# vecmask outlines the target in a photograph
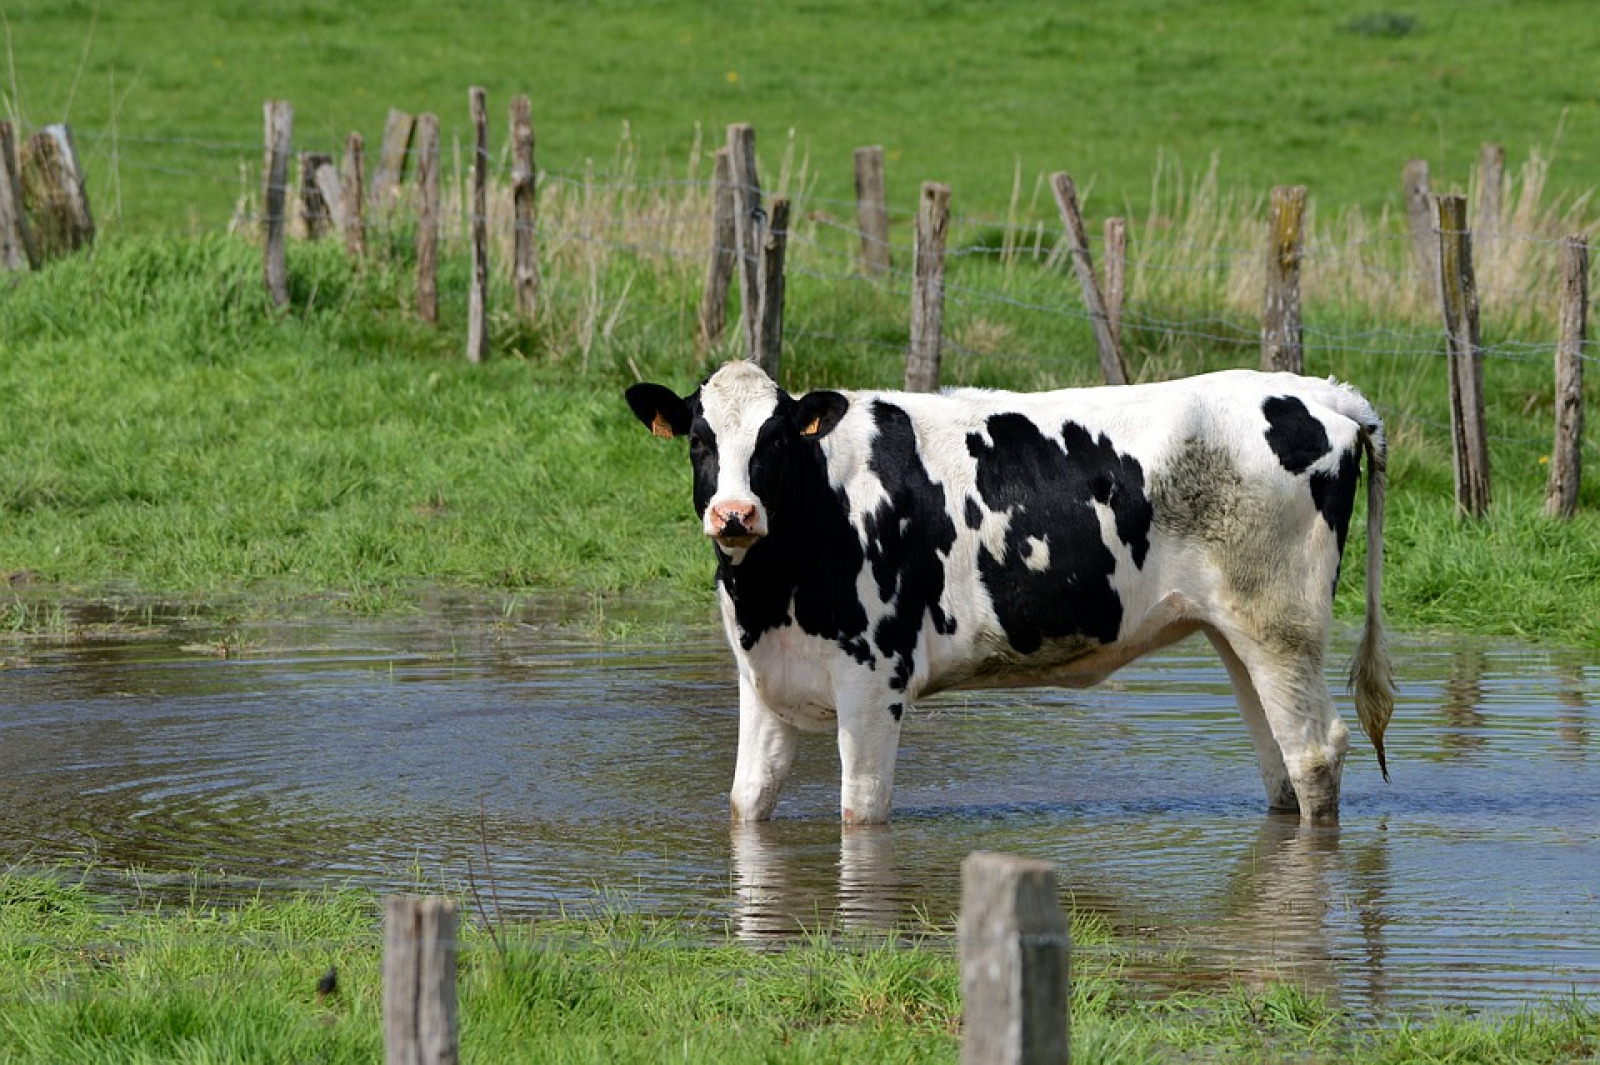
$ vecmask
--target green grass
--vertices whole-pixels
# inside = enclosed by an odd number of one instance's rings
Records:
[[[91,197],[102,216],[118,215],[136,229],[221,228],[240,188],[240,162],[257,182],[264,98],[292,100],[299,148],[329,150],[360,129],[375,152],[388,108],[439,113],[447,146],[467,129],[467,87],[482,84],[489,93],[496,151],[503,142],[505,104],[514,93],[531,95],[544,167],[570,174],[611,157],[619,127],[628,122],[650,158],[683,159],[697,123],[718,139],[727,122],[754,122],[768,168],[793,128],[826,198],[849,201],[854,147],[885,144],[892,204],[908,215],[921,181],[950,183],[957,212],[994,215],[1006,205],[1016,164],[1027,179],[1060,168],[1075,173],[1095,215],[1144,205],[1157,160],[1177,158],[1196,171],[1220,155],[1227,185],[1257,193],[1274,183],[1306,183],[1327,203],[1400,206],[1400,168],[1409,157],[1429,158],[1441,187],[1463,187],[1481,141],[1501,141],[1517,159],[1532,145],[1550,146],[1563,128],[1553,183],[1567,194],[1590,188],[1600,155],[1600,88],[1586,76],[1600,36],[1585,0],[1514,4],[1413,0],[1401,5],[1263,0],[1220,7],[1162,0],[1128,2],[965,4],[944,0],[762,2],[534,4],[490,0],[465,10],[437,3],[366,0],[149,0],[136,4],[80,0],[9,0],[4,11],[12,67],[5,89],[12,110],[32,125],[70,119],[89,161]]]
[[[708,923],[605,912],[489,926],[464,918],[457,963],[463,1061],[662,1062],[956,1061],[962,1008],[951,930],[928,928],[879,942],[821,934],[778,950],[756,950]],[[70,880],[14,872],[0,877],[0,1053],[7,1062],[373,1061],[382,1053],[381,906],[372,896],[345,889],[232,907],[117,905]],[[1484,1019],[1425,1013],[1394,1018],[1381,1027],[1354,1017],[1291,983],[1154,993],[1123,976],[1128,951],[1098,921],[1074,920],[1072,1033],[1074,1061],[1131,1063],[1164,1061],[1563,1062],[1600,1053],[1600,1015],[1575,1000]],[[321,996],[316,983],[331,966],[337,973],[337,990]]]

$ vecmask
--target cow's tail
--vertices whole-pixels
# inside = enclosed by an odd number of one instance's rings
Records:
[[[1348,395],[1357,401],[1357,411],[1349,411],[1361,427],[1359,435],[1367,457],[1367,531],[1365,623],[1349,676],[1361,727],[1373,745],[1384,780],[1389,781],[1383,739],[1394,709],[1395,691],[1392,665],[1386,650],[1382,623],[1381,596],[1387,452],[1383,423],[1370,404],[1351,390]]]

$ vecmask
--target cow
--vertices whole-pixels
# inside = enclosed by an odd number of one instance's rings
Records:
[[[1023,393],[967,388],[931,393],[821,390],[790,396],[753,363],[735,360],[720,367],[685,398],[661,384],[639,383],[625,393],[634,414],[658,437],[688,439],[695,513],[714,547],[720,611],[739,675],[738,749],[730,802],[734,821],[768,820],[793,762],[800,731],[836,731],[841,770],[840,812],[846,824],[884,823],[890,816],[899,735],[907,709],[944,690],[1017,686],[1090,687],[1132,660],[1198,632],[1209,638],[1225,665],[1257,756],[1269,807],[1312,821],[1336,821],[1348,732],[1334,705],[1324,672],[1334,591],[1365,454],[1368,486],[1364,625],[1350,674],[1358,716],[1388,780],[1383,738],[1395,698],[1380,605],[1386,450],[1382,421],[1371,404],[1348,384],[1288,374],[1235,370],[1158,383]]]

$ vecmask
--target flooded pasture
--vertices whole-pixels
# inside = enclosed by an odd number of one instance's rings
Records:
[[[479,885],[509,915],[601,905],[712,918],[757,941],[822,927],[867,931],[951,923],[958,903],[960,860],[973,849],[1009,850],[1054,862],[1069,901],[1148,945],[1146,975],[1158,984],[1175,951],[1189,969],[1242,981],[1289,976],[1364,1014],[1438,1005],[1499,1009],[1571,994],[1600,999],[1600,655],[1506,647],[1478,640],[1394,639],[1402,693],[1388,738],[1393,784],[1382,782],[1364,736],[1354,735],[1339,827],[1309,829],[1266,813],[1253,754],[1222,667],[1198,639],[1131,666],[1097,690],[969,693],[935,700],[907,718],[892,826],[844,831],[837,823],[837,760],[830,736],[807,736],[774,823],[730,831],[726,795],[733,771],[736,694],[731,660],[710,624],[664,642],[600,640],[544,609],[454,602],[404,617],[251,624],[153,610],[140,627],[0,646],[0,859],[10,867],[81,866],[114,890],[200,892],[208,897],[353,883],[381,890]],[[1332,661],[1348,660],[1346,635]]]

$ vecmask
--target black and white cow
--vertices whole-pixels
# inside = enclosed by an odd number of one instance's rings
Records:
[[[1269,804],[1314,819],[1336,819],[1347,736],[1323,673],[1333,594],[1365,451],[1368,467],[1366,622],[1351,675],[1358,715],[1385,771],[1382,737],[1393,706],[1392,677],[1379,626],[1385,447],[1380,417],[1357,390],[1334,381],[1240,370],[1161,383],[1023,394],[963,388],[937,394],[819,391],[791,397],[753,364],[735,361],[720,368],[687,398],[655,383],[628,388],[629,406],[657,436],[689,438],[695,508],[717,553],[719,599],[740,679],[739,743],[731,803],[735,820],[767,820],[793,762],[799,730],[838,730],[843,821],[876,824],[889,818],[900,727],[906,709],[924,696],[952,688],[1039,685],[1090,686],[1140,655],[1201,631],[1225,663],[1256,750]]]

